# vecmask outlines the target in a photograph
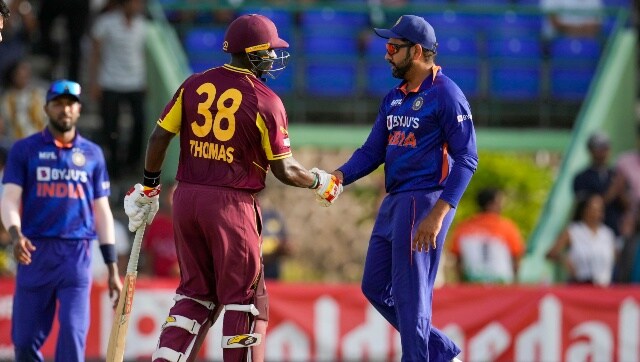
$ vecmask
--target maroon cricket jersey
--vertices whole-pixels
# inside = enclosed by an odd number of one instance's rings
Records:
[[[171,133],[180,133],[180,154],[176,180],[195,184],[227,187],[256,193],[265,187],[265,178],[269,168],[269,161],[290,157],[291,153],[287,129],[288,122],[284,107],[279,97],[248,70],[226,65],[189,76],[167,104],[157,124]]]

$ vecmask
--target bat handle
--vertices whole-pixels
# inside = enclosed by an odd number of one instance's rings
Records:
[[[136,231],[128,264],[127,269],[127,273],[137,273],[138,264],[142,241],[146,225],[146,223],[142,223],[142,225]]]

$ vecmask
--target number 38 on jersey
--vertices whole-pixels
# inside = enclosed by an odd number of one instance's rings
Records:
[[[205,158],[214,160],[223,161],[230,163],[233,162],[234,147],[225,147],[221,142],[225,142],[231,139],[235,132],[236,122],[235,115],[241,105],[242,99],[242,94],[238,89],[232,88],[228,89],[217,97],[217,90],[214,84],[209,83],[205,83],[198,87],[196,91],[200,96],[205,95],[206,97],[204,101],[198,104],[198,112],[205,121],[201,124],[196,121],[191,122],[190,126],[193,133],[196,137],[203,138],[208,137],[212,131],[216,142],[205,141],[194,139],[190,140],[190,152],[193,157]],[[215,115],[211,113],[213,102],[217,103],[214,109],[218,109]]]

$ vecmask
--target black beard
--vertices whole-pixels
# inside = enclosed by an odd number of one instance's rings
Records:
[[[72,130],[73,129],[73,125],[65,126],[58,124],[52,121],[49,121],[50,125],[57,131],[61,133],[65,133]]]
[[[412,62],[406,60],[408,60],[406,57],[403,61],[403,62],[407,62],[405,65],[401,66],[397,66],[392,69],[392,76],[395,78],[400,79],[404,79],[405,76],[412,66]]]

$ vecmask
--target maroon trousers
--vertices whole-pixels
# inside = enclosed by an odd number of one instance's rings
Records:
[[[261,223],[260,208],[252,193],[225,188],[197,185],[181,182],[177,187],[173,197],[174,233],[178,259],[181,273],[181,279],[176,293],[197,300],[214,302],[217,308],[230,304],[255,305],[261,313],[256,318],[268,320],[268,300],[261,271],[260,240]],[[206,332],[206,328],[196,337],[179,328],[167,328],[162,331],[159,345],[184,353],[193,358]],[[179,315],[193,319],[204,325],[209,325],[216,321],[209,320],[217,314],[200,304],[189,300],[176,302],[169,315]],[[228,336],[249,333],[253,319],[249,313],[234,311],[226,311],[223,323],[223,335]],[[246,359],[247,348],[224,349],[224,361],[240,361]],[[193,344],[193,337],[198,339]],[[194,346],[188,351],[190,345]]]

